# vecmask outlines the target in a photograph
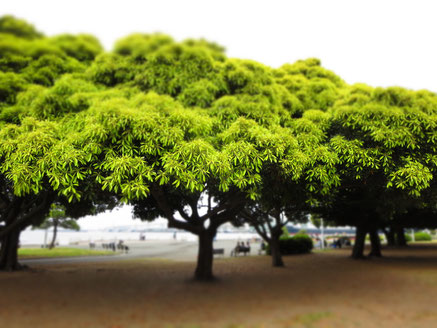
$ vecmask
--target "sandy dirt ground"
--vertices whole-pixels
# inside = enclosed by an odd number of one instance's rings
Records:
[[[0,273],[0,327],[119,327],[234,327],[406,327],[437,327],[437,247],[426,246],[397,250],[384,250],[385,258],[358,261],[348,258],[350,250],[337,250],[285,258],[286,268],[271,268],[269,256],[215,259],[214,272],[220,279],[212,284],[196,283],[190,280],[195,263],[152,259],[123,261],[111,263],[90,263],[34,266],[31,271],[14,273]]]

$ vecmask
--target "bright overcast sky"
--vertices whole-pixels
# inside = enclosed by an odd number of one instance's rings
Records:
[[[114,40],[134,32],[161,32],[171,35],[177,40],[188,38],[204,38],[218,43],[226,47],[228,56],[251,59],[275,67],[309,57],[319,57],[324,67],[332,70],[349,83],[363,82],[373,86],[386,86],[397,85],[412,89],[428,89],[437,92],[437,1],[370,0],[362,1],[344,0],[304,0],[300,1],[190,0],[121,1],[77,0],[73,1],[49,0],[1,0],[0,15],[9,14],[28,20],[47,35],[63,33],[89,33],[97,36],[108,50],[112,48]],[[122,216],[110,220],[121,225],[128,223]],[[101,220],[88,220],[93,227]],[[124,211],[125,217],[130,215]]]
[[[164,32],[179,40],[187,38],[205,38],[225,46],[229,56],[252,59],[274,67],[308,57],[319,57],[326,68],[331,69],[349,83],[361,82],[376,86],[398,85],[413,89],[428,89],[437,92],[437,44],[436,40],[437,24],[437,1],[370,0],[362,1],[344,0],[261,1],[227,0],[173,0],[138,1],[78,0],[73,1],[49,0],[1,0],[0,14],[11,14],[27,20],[36,25],[38,29],[49,35],[64,33],[91,33],[98,37],[107,49],[111,49],[115,40],[133,32]]]

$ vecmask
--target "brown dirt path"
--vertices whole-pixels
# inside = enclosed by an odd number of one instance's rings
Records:
[[[384,250],[385,258],[359,261],[348,258],[349,250],[340,250],[285,258],[286,268],[271,268],[268,256],[216,260],[214,270],[220,280],[212,284],[201,284],[188,281],[194,269],[194,263],[153,260],[141,260],[111,263],[94,263],[36,267],[30,272],[0,273],[0,327],[184,327],[364,327],[437,327],[437,312],[435,302],[437,295],[437,247],[416,247],[405,250]]]

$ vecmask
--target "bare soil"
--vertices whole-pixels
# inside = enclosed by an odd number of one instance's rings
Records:
[[[42,266],[35,266],[30,271],[14,273],[0,273],[0,327],[183,327],[364,327],[437,327],[437,246],[413,246],[402,250],[384,249],[385,258],[356,261],[349,258],[350,250],[336,250],[299,256],[284,257],[286,268],[271,268],[269,256],[244,257],[229,259],[216,259],[214,269],[219,280],[213,283],[197,283],[190,280],[194,269],[194,263],[159,260],[140,260],[109,263],[95,263]]]

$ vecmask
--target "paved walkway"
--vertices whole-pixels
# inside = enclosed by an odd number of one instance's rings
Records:
[[[189,241],[177,241],[167,240],[165,241],[139,241],[125,242],[125,245],[129,246],[129,251],[127,254],[123,253],[117,253],[113,255],[103,256],[70,257],[66,258],[23,259],[19,262],[30,265],[35,264],[52,264],[71,263],[98,262],[120,260],[125,260],[139,258],[160,258],[181,261],[196,261],[198,250],[198,243]],[[214,249],[223,248],[225,251],[224,257],[229,257],[232,249],[236,246],[236,240],[221,240],[214,242]],[[260,247],[258,243],[251,243],[251,255],[257,254]],[[96,243],[96,250],[101,250],[101,243]],[[80,245],[74,247],[87,248],[87,245]]]

